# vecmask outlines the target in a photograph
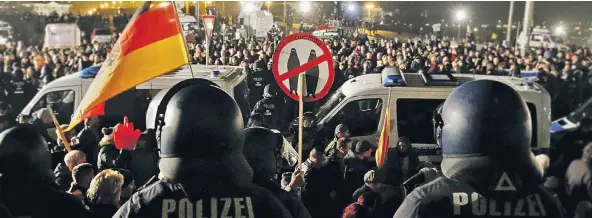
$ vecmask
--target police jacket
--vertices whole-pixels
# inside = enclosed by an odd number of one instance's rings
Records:
[[[52,182],[48,179],[39,178],[39,175],[31,176],[24,176],[20,175],[16,177],[5,175],[2,179],[2,183],[0,186],[0,202],[5,205],[7,209],[13,217],[22,217],[41,218],[50,217],[73,218],[81,218],[94,217],[94,214],[87,209],[80,201],[64,191],[58,190]]]
[[[252,183],[252,173],[244,171],[249,171],[247,161],[224,161],[201,163],[193,163],[189,166],[184,166],[186,177],[178,181],[164,179],[157,181],[134,194],[117,212],[113,217],[136,217],[140,218],[165,217],[205,217],[258,217],[291,218],[290,213],[276,197],[269,191]]]
[[[520,175],[512,174],[513,181],[507,173],[492,160],[477,158],[466,158],[466,160],[457,160],[449,162],[448,168],[442,167],[444,175],[433,181],[415,189],[409,194],[396,212],[393,218],[445,218],[460,217],[464,218],[475,217],[538,217],[559,218],[564,217],[563,210],[559,202],[539,184],[523,184]]]
[[[264,116],[265,123],[268,128],[273,129],[284,129],[285,112],[283,99],[274,95],[273,97],[267,97],[258,101],[253,108],[252,113],[258,113]]]

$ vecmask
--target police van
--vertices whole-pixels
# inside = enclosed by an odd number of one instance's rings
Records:
[[[531,148],[536,153],[545,152],[549,149],[550,137],[551,102],[548,92],[538,84],[513,77],[462,74],[458,75],[417,73],[406,73],[395,75],[389,75],[385,74],[369,74],[350,79],[339,88],[316,113],[317,125],[321,134],[325,136],[332,136],[335,128],[339,123],[347,124],[350,130],[351,138],[359,140],[366,140],[376,145],[379,139],[385,112],[385,105],[389,100],[389,91],[391,96],[390,102],[391,116],[390,122],[391,128],[391,147],[395,146],[398,137],[405,136],[409,138],[413,146],[420,154],[420,160],[441,163],[440,151],[435,142],[432,117],[435,110],[457,86],[469,81],[481,79],[487,79],[499,81],[507,84],[517,90],[526,102],[532,118],[533,131]]]
[[[69,124],[72,115],[93,81],[95,76],[98,71],[99,66],[95,66],[84,69],[83,71],[71,74],[57,79],[49,83],[42,88],[26,106],[22,111],[19,116],[31,116],[40,109],[45,108],[49,105],[55,113],[56,117],[60,124]],[[142,129],[145,125],[145,117],[148,106],[152,98],[161,90],[169,88],[181,81],[192,78],[191,72],[187,66],[185,66],[171,72],[152,79],[139,85],[132,89],[118,95],[105,103],[105,117],[103,124],[107,125],[114,124],[121,121],[121,117],[128,116],[134,123],[136,127]],[[244,116],[248,116],[250,110],[248,102],[248,87],[246,81],[246,76],[240,67],[216,66],[192,65],[194,77],[207,79],[217,84],[234,98],[240,106]],[[55,135],[53,128],[48,133]]]

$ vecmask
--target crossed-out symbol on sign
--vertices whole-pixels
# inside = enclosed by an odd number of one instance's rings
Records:
[[[297,101],[299,100],[299,96],[293,92],[294,87],[288,87],[283,83],[285,81],[298,76],[299,74],[303,74],[315,67],[327,62],[328,73],[324,67],[322,72],[317,73],[317,78],[322,74],[328,74],[328,78],[323,87],[318,93],[305,93],[310,97],[303,98],[303,101],[308,102],[318,101],[328,94],[334,79],[334,71],[331,54],[326,45],[319,39],[307,33],[297,33],[284,38],[279,44],[274,54],[273,65],[273,72],[278,85],[288,96]],[[293,49],[298,49],[310,51],[314,54],[315,49],[310,48],[301,48],[299,47],[290,49],[286,46],[297,40],[304,40],[312,42],[322,51],[321,55],[308,61],[303,64],[288,70],[287,72],[280,74],[279,71],[279,64],[286,65],[289,63],[279,63],[280,55],[291,55],[290,53],[296,51]],[[318,90],[314,84],[312,90]]]

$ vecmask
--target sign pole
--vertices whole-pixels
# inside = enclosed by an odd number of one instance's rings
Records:
[[[298,169],[302,169],[301,167],[303,155],[303,124],[304,120],[303,118],[304,110],[303,106],[304,104],[303,100],[304,86],[305,79],[304,74],[299,74],[298,77],[298,86],[299,106],[299,118],[298,145]]]
[[[71,151],[71,147],[64,134],[61,129],[56,117],[51,108],[52,107],[48,105],[47,108],[48,109],[53,122],[59,134],[58,135],[59,138],[61,139],[65,146],[67,152],[69,152]]]
[[[208,65],[209,63],[209,58],[210,60],[209,53],[209,37],[206,37],[206,44],[205,42],[206,48],[206,64],[204,65]]]

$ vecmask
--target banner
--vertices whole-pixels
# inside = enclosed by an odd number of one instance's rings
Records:
[[[79,29],[76,24],[47,24],[45,30],[44,47],[49,48],[71,48],[76,47],[81,45],[81,33]]]

